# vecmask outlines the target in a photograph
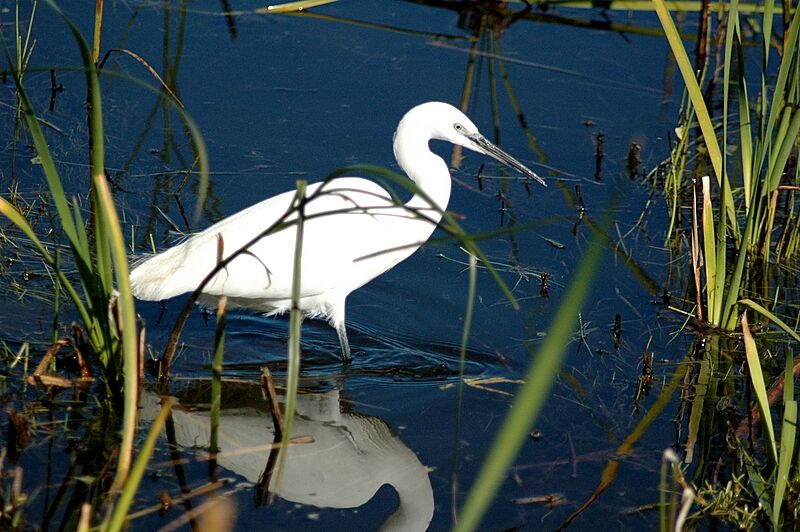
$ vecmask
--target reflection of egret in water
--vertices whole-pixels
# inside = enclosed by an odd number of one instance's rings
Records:
[[[425,530],[432,519],[434,508],[434,497],[427,469],[410,449],[380,419],[342,410],[337,389],[324,393],[307,393],[298,395],[293,437],[311,436],[313,443],[290,444],[279,486],[274,486],[276,476],[269,479],[268,490],[288,501],[324,508],[356,508],[368,503],[383,485],[392,485],[399,497],[399,507],[384,523],[383,530]],[[229,408],[224,403],[220,418],[218,441],[221,452],[216,456],[218,465],[258,485],[268,467],[269,451],[264,448],[274,441],[274,425],[265,405],[261,408],[253,406]],[[191,410],[176,405],[173,410],[176,443],[182,447],[208,450],[210,439],[210,416],[208,411]],[[142,398],[142,419],[152,418],[160,407],[160,397],[147,391]],[[260,393],[260,386],[249,386],[251,393]]]

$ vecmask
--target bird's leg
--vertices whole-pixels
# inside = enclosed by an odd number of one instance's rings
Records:
[[[339,340],[342,352],[343,363],[347,364],[350,363],[352,358],[351,356],[351,352],[344,321],[336,325],[335,328],[338,335]]]

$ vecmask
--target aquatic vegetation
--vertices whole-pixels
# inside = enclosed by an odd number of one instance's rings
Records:
[[[0,212],[15,224],[33,243],[80,314],[92,349],[104,367],[104,384],[109,397],[114,401],[125,402],[123,440],[119,479],[124,478],[132,451],[136,399],[134,393],[120,394],[122,390],[135,390],[138,372],[138,345],[134,306],[127,279],[128,274],[126,249],[117,214],[104,174],[104,156],[102,110],[97,72],[90,58],[87,45],[77,28],[69,25],[84,55],[91,141],[90,158],[94,231],[94,241],[92,245],[82,215],[76,204],[71,204],[65,194],[44,134],[17,71],[13,72],[21,107],[38,154],[64,234],[67,239],[80,274],[80,286],[76,287],[66,276],[60,266],[58,258],[50,253],[15,206],[0,197]],[[115,276],[119,296],[113,296]],[[78,288],[83,289],[84,297],[79,294]]]
[[[143,343],[136,322],[136,316],[128,279],[127,249],[119,218],[105,173],[103,117],[98,71],[95,59],[80,31],[69,19],[62,15],[82,55],[87,91],[88,124],[89,128],[90,220],[85,220],[77,200],[70,200],[65,192],[45,135],[32,103],[23,84],[21,57],[29,58],[31,53],[18,50],[18,59],[15,64],[6,48],[6,57],[15,83],[19,104],[50,192],[49,198],[56,210],[60,231],[67,240],[69,249],[78,271],[77,283],[68,276],[58,250],[41,240],[17,206],[4,198],[0,198],[0,212],[24,234],[41,257],[54,281],[56,293],[63,289],[81,318],[82,326],[75,341],[65,340],[56,343],[55,351],[64,343],[90,350],[86,353],[100,362],[103,393],[100,402],[106,406],[109,415],[120,423],[119,455],[115,471],[114,490],[124,487],[111,529],[119,529],[118,512],[124,515],[135,489],[130,487],[136,480],[129,477],[137,424],[137,402],[142,362],[140,347]],[[33,378],[33,384],[59,384],[44,378],[48,358]],[[52,2],[48,2],[51,8],[61,15],[59,8]],[[73,385],[67,380],[62,386]]]
[[[737,2],[731,2],[725,20],[722,72],[721,120],[712,119],[711,105],[691,65],[671,17],[661,0],[654,3],[687,87],[684,118],[678,129],[678,140],[670,158],[664,192],[672,206],[672,229],[682,225],[677,210],[688,201],[692,214],[689,222],[691,267],[694,272],[695,305],[691,313],[709,326],[695,383],[685,463],[691,463],[701,427],[707,427],[714,415],[703,403],[714,399],[715,389],[728,379],[721,374],[728,365],[722,357],[739,357],[741,346],[723,340],[721,336],[733,333],[742,338],[746,371],[758,406],[751,411],[745,402],[745,420],[729,441],[730,450],[720,452],[717,462],[731,468],[733,478],[726,483],[715,474],[710,482],[701,463],[695,471],[695,490],[704,494],[695,500],[701,509],[698,516],[716,516],[732,522],[770,522],[775,529],[797,525],[797,496],[788,496],[800,478],[795,445],[797,410],[792,384],[796,375],[791,346],[764,338],[764,348],[757,348],[760,326],[752,326],[748,320],[748,307],[787,334],[790,344],[799,340],[795,328],[783,323],[778,314],[796,311],[780,299],[767,281],[770,269],[790,264],[797,258],[798,216],[795,205],[797,140],[800,129],[798,59],[800,52],[800,11],[789,16],[779,48],[778,66],[773,58],[773,19],[779,14],[772,2],[765,5],[762,28],[760,86],[755,104],[751,101],[741,19]],[[692,146],[697,156],[694,169],[688,168],[689,138],[695,124],[699,131],[698,140]],[[773,360],[768,361],[762,356],[765,349],[783,354],[785,365],[782,376]],[[682,176],[693,170],[698,177],[689,195],[683,194]],[[772,406],[778,399],[783,391],[778,424],[773,421]],[[759,447],[752,445],[758,419],[762,428]],[[750,448],[740,440],[749,434]],[[741,487],[732,496],[732,485]],[[768,374],[762,366],[767,362],[770,367]]]

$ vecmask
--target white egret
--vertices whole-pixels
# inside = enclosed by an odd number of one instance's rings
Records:
[[[343,177],[308,185],[301,255],[299,307],[307,317],[327,319],[338,334],[344,361],[351,358],[345,325],[345,300],[350,293],[407,258],[430,237],[447,206],[451,190],[451,177],[446,162],[429,149],[429,140],[443,140],[492,157],[544,185],[544,181],[532,171],[485,138],[462,112],[447,103],[429,102],[411,108],[401,120],[394,135],[394,154],[400,166],[419,190],[407,203],[398,205],[384,188],[365,178]],[[258,203],[222,220],[179,244],[145,260],[130,273],[132,293],[141,300],[162,300],[195,290],[217,264],[218,237],[224,242],[224,256],[228,257],[266,230],[289,210],[297,193],[289,191]],[[260,239],[213,277],[203,290],[206,302],[223,295],[228,297],[229,305],[274,315],[290,311],[296,236],[296,224]]]

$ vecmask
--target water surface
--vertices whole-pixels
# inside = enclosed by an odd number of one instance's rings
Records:
[[[379,429],[399,454],[427,467],[433,500],[432,531],[451,527],[454,467],[457,503],[461,503],[509,406],[516,382],[523,376],[593,233],[587,221],[609,216],[614,249],[608,251],[581,316],[583,337],[577,334],[552,397],[536,427],[542,437],[527,442],[485,521],[486,529],[555,528],[593,492],[605,463],[642,415],[633,407],[643,351],[655,351],[657,384],[641,406],[645,411],[685,352],[688,339],[670,341],[680,322],[661,317],[658,292],[668,284],[667,255],[662,247],[667,214],[658,200],[642,211],[650,192],[639,177],[666,156],[676,111],[671,62],[654,15],[552,8],[493,31],[481,31],[480,9],[460,16],[455,10],[407,2],[350,1],[315,9],[311,16],[220,15],[220,3],[109,2],[106,6],[103,47],[134,50],[167,79],[204,136],[211,164],[210,196],[199,220],[193,220],[197,188],[194,176],[182,182],[195,157],[177,113],[166,108],[157,93],[127,79],[132,76],[156,88],[156,81],[132,58],[117,53],[107,61],[103,83],[108,172],[136,254],[167,246],[179,232],[198,230],[259,200],[293,188],[296,179],[319,180],[338,167],[368,162],[396,169],[390,139],[403,112],[426,100],[461,103],[470,61],[470,39],[479,36],[467,112],[483,133],[545,177],[550,185],[527,190],[487,159],[469,152],[453,169],[454,186],[449,208],[470,232],[483,232],[511,224],[535,226],[485,242],[482,248],[500,265],[522,308],[516,312],[484,271],[480,275],[465,377],[498,379],[499,383],[466,388],[463,404],[457,405],[459,350],[467,294],[466,255],[453,243],[424,247],[405,262],[351,295],[348,301],[348,322],[355,359],[350,367],[342,367],[335,333],[323,323],[306,322],[303,331],[303,374],[332,409]],[[26,82],[44,117],[62,131],[49,135],[69,188],[84,194],[86,167],[82,73],[69,69],[80,62],[64,24],[47,8],[40,9],[34,30],[38,40]],[[386,485],[363,506],[326,509],[287,498],[264,507],[255,503],[252,475],[223,467],[220,473],[235,485],[239,528],[372,529],[387,521],[403,499]],[[659,454],[676,440],[669,407],[623,464],[618,480],[573,526],[577,528],[655,526],[657,515],[627,511],[657,501]],[[235,313],[229,321],[225,358],[228,377],[255,382],[266,363],[280,379],[286,355],[286,320]],[[42,343],[50,337],[51,307],[6,292],[0,337],[16,343],[30,337]],[[215,323],[198,308],[189,320],[174,375],[178,382],[208,377]],[[39,169],[28,162],[30,151],[19,143],[15,154],[4,154],[0,185],[4,193],[14,182],[28,195],[42,188]],[[158,354],[185,299],[136,305],[148,326],[148,345]],[[28,491],[63,476],[65,468],[40,444],[22,453]],[[161,445],[151,479],[142,485],[140,507],[155,505],[161,492],[180,493],[165,445]],[[208,480],[208,466],[187,449],[186,477],[193,488]],[[63,7],[86,33],[91,29],[92,3],[79,1]],[[137,520],[135,527],[162,526],[180,517],[181,508]],[[55,65],[65,90],[48,112],[50,78],[47,68]],[[565,497],[560,506],[514,501],[553,494]],[[640,164],[632,177],[627,155],[633,142],[640,146]],[[611,333],[616,313],[622,317],[622,343],[616,348]],[[580,224],[574,189],[579,186],[587,216]],[[452,147],[434,143],[433,149],[453,164]],[[549,275],[549,298],[541,297],[540,274]],[[601,131],[604,155],[598,176],[596,153]],[[51,486],[33,507],[52,505]],[[42,461],[51,463],[48,475],[36,468]],[[474,176],[485,165],[482,189]],[[8,124],[13,111],[0,108]],[[56,447],[68,437],[56,434]],[[362,446],[355,437],[345,445]],[[9,90],[3,101],[14,104]]]

